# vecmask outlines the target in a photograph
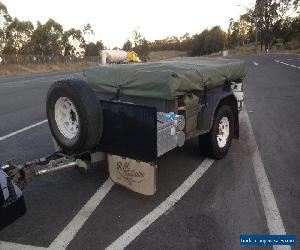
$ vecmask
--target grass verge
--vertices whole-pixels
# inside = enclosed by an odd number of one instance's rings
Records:
[[[229,54],[232,55],[255,55],[255,45],[253,44],[247,44],[249,45],[239,46],[232,50],[229,50]],[[280,53],[299,54],[300,52],[300,48],[298,47],[285,48],[284,46],[273,46],[269,51],[269,53]],[[263,49],[261,53],[261,48],[260,45],[258,45],[257,50],[257,54],[265,54],[264,47],[262,49]]]
[[[22,65],[18,64],[2,65],[0,67],[0,75],[9,75],[26,74],[44,72],[50,72],[71,71],[75,71],[85,69],[96,65],[96,63],[88,62],[81,62],[83,63],[78,63],[58,64],[36,64]]]
[[[17,64],[1,65],[0,68],[0,75],[7,75],[28,74],[33,73],[52,72],[75,71],[79,71],[96,65],[96,63],[90,62],[83,62],[79,63],[56,64],[31,64],[25,65],[21,64]],[[156,52],[154,51],[149,54],[150,59],[149,61],[151,62],[170,58],[187,56],[187,53],[183,51],[158,51]]]
[[[187,52],[183,51],[173,51],[168,50],[164,51],[154,51],[150,52],[149,57],[149,61],[152,62],[162,60],[168,59],[176,57],[182,57],[187,56]]]

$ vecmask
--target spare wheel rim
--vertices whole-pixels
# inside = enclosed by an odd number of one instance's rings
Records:
[[[220,121],[219,122],[219,130],[217,136],[217,142],[219,147],[222,148],[226,146],[228,139],[230,131],[229,125],[230,127],[230,125],[228,117],[222,117]]]
[[[79,131],[79,118],[78,113],[75,106],[71,100],[69,98],[65,97],[59,97],[56,102],[55,104],[54,111],[56,124],[59,130],[63,136],[70,140],[76,137]]]

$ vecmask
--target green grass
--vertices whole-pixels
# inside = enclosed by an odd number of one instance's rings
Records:
[[[150,52],[149,57],[150,58],[149,60],[150,62],[157,61],[161,60],[168,59],[176,57],[182,57],[187,56],[187,52],[183,51],[179,51],[168,50],[164,51],[154,51]]]
[[[300,53],[300,41],[295,41],[288,43],[284,44],[280,43],[274,44],[270,50],[269,49],[269,53],[289,53],[293,54],[296,53]],[[248,44],[243,46],[239,46],[232,50],[229,50],[229,54],[234,55],[242,55],[255,54],[255,44],[251,43],[253,44]],[[257,53],[260,54],[266,53],[264,50],[264,44],[263,46],[263,50],[261,53],[261,49],[260,44],[258,44],[257,49]]]

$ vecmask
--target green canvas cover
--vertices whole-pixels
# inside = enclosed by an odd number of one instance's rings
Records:
[[[245,66],[242,61],[234,59],[194,57],[173,58],[175,59],[155,62],[135,64],[119,64],[98,66],[84,71],[83,78],[96,92],[105,93],[116,93],[120,90],[120,95],[124,94],[131,96],[147,97],[172,100],[187,93],[204,90],[205,86],[209,89],[224,85],[225,81],[235,81],[242,80],[245,76]]]

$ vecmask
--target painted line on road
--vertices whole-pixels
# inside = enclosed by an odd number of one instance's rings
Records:
[[[279,62],[282,64],[289,66],[290,65],[284,62]]]
[[[114,184],[109,177],[104,183],[77,214],[72,220],[56,238],[51,244],[48,249],[65,249],[74,238],[80,229],[92,214],[94,211],[109,192],[113,186]]]
[[[41,125],[47,122],[48,122],[47,118],[46,120],[41,121],[31,125],[23,128],[14,132],[8,134],[4,136],[0,137],[0,142],[6,139],[21,133],[30,129]]]
[[[254,61],[253,64],[256,66],[260,65],[258,63]]]
[[[247,128],[246,132],[248,140],[248,145],[250,152],[254,169],[257,182],[266,218],[269,231],[270,234],[285,235],[286,233],[278,207],[266,173],[264,165],[262,161],[261,157],[250,120],[245,108],[245,110],[241,111],[240,116],[241,122],[245,124]],[[273,246],[273,249],[277,250],[282,249],[290,250],[292,248],[289,246]]]
[[[300,69],[300,66],[298,66],[291,64],[286,63],[282,61],[276,60],[274,60],[275,62],[280,63],[284,65],[289,66]]]
[[[10,242],[0,241],[0,249],[5,250],[44,250],[48,248],[34,246],[30,245],[26,245],[15,243]]]
[[[211,159],[205,159],[197,168],[178,188],[164,201],[156,208],[148,214],[143,218],[136,224],[128,230],[111,244],[105,250],[123,249],[127,246],[154,222],[162,215],[165,213],[179,201],[194,185],[212,165],[215,161]]]

